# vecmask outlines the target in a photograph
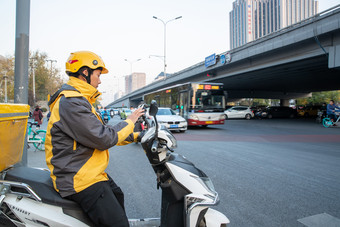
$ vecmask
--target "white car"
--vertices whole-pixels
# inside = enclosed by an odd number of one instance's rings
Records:
[[[185,132],[187,129],[187,121],[182,117],[176,114],[176,112],[169,108],[160,108],[162,107],[158,108],[158,112],[156,116],[157,120],[159,124],[163,125],[170,130],[178,130],[181,132]]]
[[[254,117],[254,114],[250,108],[251,107],[243,106],[234,106],[224,111],[226,118],[226,119],[231,118],[244,118],[248,120]]]

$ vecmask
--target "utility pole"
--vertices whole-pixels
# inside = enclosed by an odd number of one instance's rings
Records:
[[[14,103],[28,104],[28,66],[29,66],[28,62],[29,58],[29,36],[30,14],[30,0],[16,0],[16,20],[15,55],[15,75],[14,98]]]
[[[29,47],[29,36],[30,14],[30,0],[16,0],[16,23],[15,46],[15,66],[14,101],[15,103],[28,104],[28,85]],[[22,158],[21,165],[27,166],[27,136],[26,134],[24,145]]]

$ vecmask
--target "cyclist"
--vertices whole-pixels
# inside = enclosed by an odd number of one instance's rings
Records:
[[[337,118],[336,114],[334,113],[336,112],[340,112],[340,107],[335,105],[334,102],[334,100],[330,100],[329,104],[327,106],[327,113],[332,122],[336,122]],[[335,123],[334,126],[336,126]]]
[[[37,123],[37,128],[40,128],[40,126],[42,123],[43,115],[42,110],[41,110],[39,105],[38,104],[35,108],[34,112],[33,113],[34,119]]]
[[[70,80],[65,84],[54,94],[49,102],[51,116],[48,124],[45,147],[46,153],[46,162],[51,172],[51,176],[55,190],[63,197],[73,200],[79,204],[96,226],[129,226],[124,207],[124,195],[122,191],[105,171],[109,161],[108,149],[115,145],[123,145],[137,141],[144,133],[133,133],[134,124],[143,113],[141,108],[132,113],[127,119],[113,126],[104,124],[93,105],[100,94],[97,89],[100,82],[100,75],[109,73],[102,59],[94,53],[88,51],[72,52],[66,63],[66,71]]]

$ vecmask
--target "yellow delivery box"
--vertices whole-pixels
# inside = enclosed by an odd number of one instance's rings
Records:
[[[23,152],[25,138],[29,113],[30,105],[20,104],[8,104],[0,103],[0,171],[1,171],[21,161],[22,156]]]

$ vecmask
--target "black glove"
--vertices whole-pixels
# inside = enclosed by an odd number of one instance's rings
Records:
[[[137,142],[141,142],[142,137],[145,135],[146,131],[147,130],[142,130],[139,134],[137,138]]]

